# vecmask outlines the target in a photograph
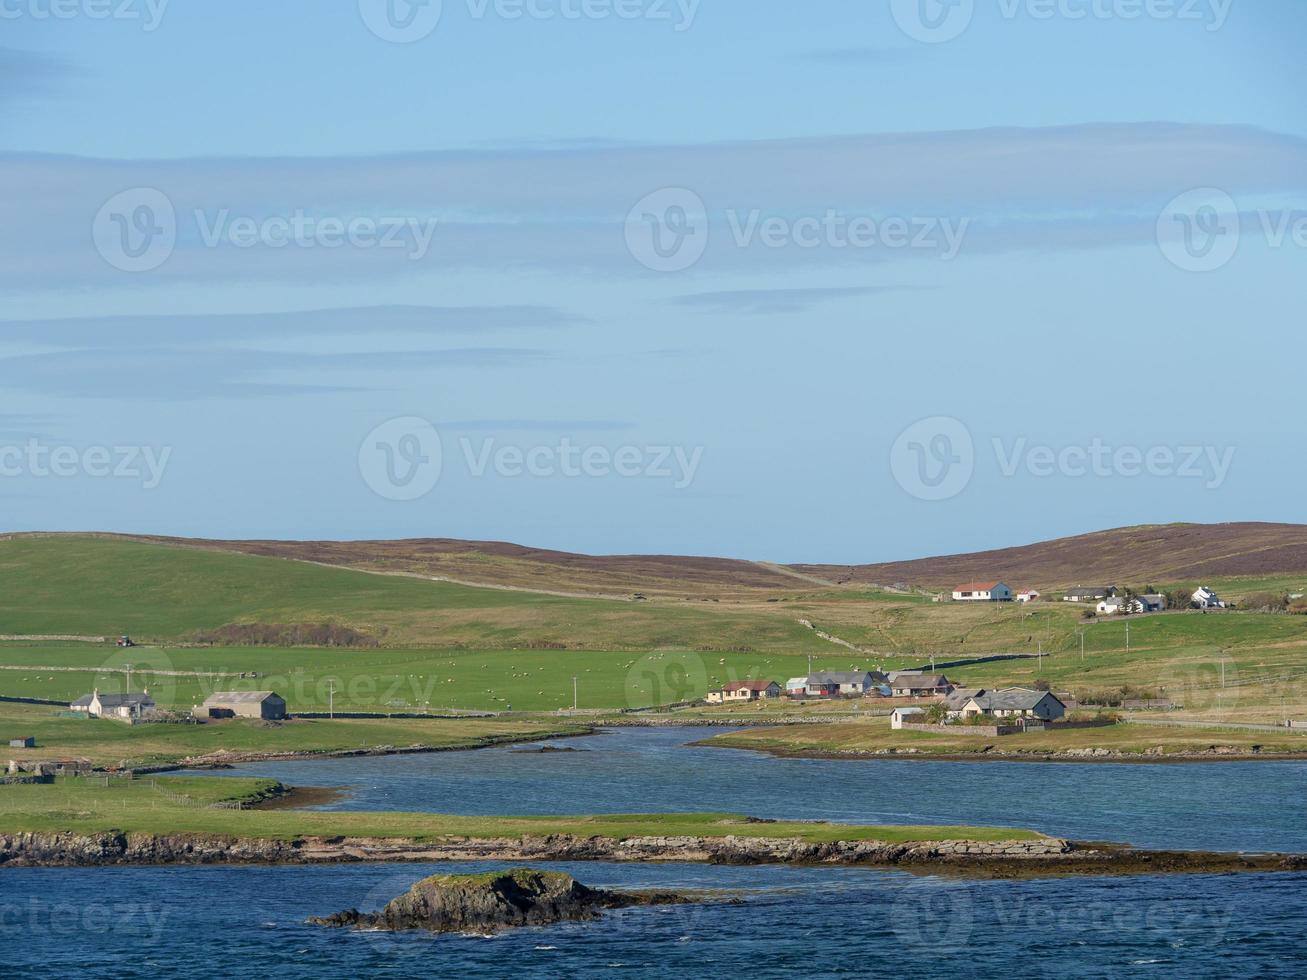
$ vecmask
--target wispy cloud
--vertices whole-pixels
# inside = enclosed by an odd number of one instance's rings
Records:
[[[621,431],[635,428],[635,423],[627,421],[601,420],[498,419],[482,419],[478,420],[455,420],[440,423],[440,428],[453,431],[478,432],[567,432],[590,431]]]
[[[522,348],[455,348],[451,349],[374,351],[329,354],[238,349],[95,348],[0,358],[0,385],[6,390],[75,397],[175,401],[215,398],[285,397],[369,389],[376,384],[376,375],[395,376],[405,372],[501,368],[541,362],[555,356],[551,350]]]
[[[72,75],[71,69],[61,60],[42,53],[28,50],[0,47],[0,104],[23,97],[44,96],[58,91],[59,85]]]
[[[206,344],[245,340],[389,334],[393,335],[436,336],[461,333],[481,333],[513,329],[561,328],[589,322],[583,317],[546,306],[509,305],[466,307],[386,306],[261,313],[208,315],[113,316],[14,321],[0,321],[0,341],[28,341],[55,345],[70,344],[100,345],[111,341],[116,347]]]
[[[864,66],[899,65],[921,59],[924,49],[901,47],[847,47],[841,48],[820,49],[806,52],[799,56],[804,61],[837,65],[860,65]]]
[[[898,291],[906,287],[863,286],[859,287],[830,287],[717,291],[695,293],[672,298],[672,303],[715,313],[770,314],[806,312],[823,303],[847,298],[871,296]]]
[[[817,265],[869,265],[923,254],[921,249],[874,250],[743,247],[727,232],[728,215],[820,216],[835,208],[846,214],[972,219],[965,254],[1026,248],[1059,249],[1151,241],[1153,221],[1169,200],[1192,187],[1220,187],[1232,194],[1262,195],[1307,190],[1307,140],[1248,127],[1154,123],[884,134],[670,146],[584,146],[575,148],[455,151],[381,157],[155,160],[119,161],[18,154],[0,154],[0,287],[260,280],[331,283],[463,268],[552,270],[575,273],[645,274],[627,251],[623,227],[635,202],[664,187],[687,188],[702,199],[710,217],[710,243],[697,271],[763,271]],[[402,249],[206,245],[201,227],[239,218],[279,220],[298,211],[340,219],[384,215],[437,223],[428,249],[418,257]],[[93,247],[90,229],[103,204],[121,191],[142,186],[164,193],[178,215],[176,250],[158,269],[134,276],[112,267]]]

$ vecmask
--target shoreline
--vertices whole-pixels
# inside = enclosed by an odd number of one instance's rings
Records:
[[[791,838],[636,837],[624,839],[562,835],[514,838],[451,838],[432,841],[343,837],[247,838],[189,834],[161,835],[107,831],[102,833],[40,832],[0,834],[0,867],[66,867],[210,865],[323,865],[359,863],[602,861],[625,863],[677,863],[745,866],[771,864],[862,868],[990,880],[1101,876],[1307,872],[1307,854],[1249,854],[1220,852],[1143,850],[1116,844],[1068,841],[1052,838],[1036,841],[1002,842],[953,841],[894,843],[873,840],[812,842]]]
[[[858,750],[793,749],[776,746],[735,744],[704,739],[688,743],[689,747],[756,752],[776,758],[854,761],[975,762],[1079,764],[1171,765],[1252,762],[1307,762],[1307,753],[1216,752],[1155,754],[1114,752],[1110,750],[1084,750],[1068,752],[1012,752],[1008,751],[942,752],[898,749]]]
[[[529,736],[505,735],[487,736],[471,744],[440,745],[378,746],[358,749],[216,752],[201,756],[189,757],[173,762],[130,767],[120,770],[98,768],[93,771],[99,774],[110,772],[129,772],[135,775],[154,775],[187,770],[225,770],[244,764],[267,762],[285,762],[427,754],[478,750],[564,739],[589,737],[598,734],[598,730],[592,727],[584,731],[535,734]]]

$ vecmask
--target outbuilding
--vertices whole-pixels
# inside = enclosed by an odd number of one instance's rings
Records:
[[[273,691],[261,692],[219,692],[211,695],[192,712],[196,718],[206,719],[239,718],[271,720],[286,719],[287,702]]]
[[[898,707],[891,712],[891,727],[895,730],[903,729],[904,724],[923,724],[927,718],[925,709],[918,707]]]

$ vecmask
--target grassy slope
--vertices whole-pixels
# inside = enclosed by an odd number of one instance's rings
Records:
[[[710,738],[708,743],[722,747],[819,754],[863,754],[892,749],[930,755],[961,755],[994,751],[1016,753],[1058,753],[1094,747],[1131,755],[1142,755],[1151,748],[1170,754],[1202,752],[1213,746],[1228,746],[1249,750],[1256,745],[1266,754],[1307,754],[1307,735],[1253,732],[1233,730],[1141,727],[1127,724],[1106,728],[1037,733],[999,738],[967,734],[964,728],[937,733],[891,730],[885,718],[867,722],[794,726],[729,733]]]
[[[662,647],[729,649],[743,645],[766,650],[820,649],[822,643],[788,617],[745,606],[706,606],[683,602],[642,603],[596,599],[571,599],[532,593],[468,587],[398,576],[386,576],[267,558],[110,539],[61,537],[0,540],[0,632],[20,635],[129,633],[139,638],[174,639],[230,623],[338,623],[381,637],[389,645],[465,646],[494,649],[553,642],[593,649],[654,649]]]
[[[470,748],[507,741],[530,740],[548,735],[584,732],[584,727],[542,719],[512,720],[461,719],[355,720],[299,720],[274,726],[256,722],[235,721],[204,725],[152,725],[132,726],[108,720],[86,720],[55,717],[48,708],[0,703],[0,737],[35,736],[37,749],[7,749],[4,758],[15,757],[23,760],[88,759],[100,766],[135,767],[172,763],[177,760],[219,752],[268,753],[355,751],[387,747]]]
[[[950,827],[887,827],[802,823],[757,824],[729,814],[671,814],[535,817],[473,817],[415,813],[207,810],[206,804],[246,798],[270,784],[266,781],[170,777],[109,781],[62,779],[51,785],[19,785],[0,788],[0,832],[39,831],[182,833],[222,834],[252,838],[288,839],[300,836],[347,836],[433,840],[449,837],[520,837],[524,835],[569,834],[620,839],[641,836],[728,836],[798,838],[810,841],[856,840],[911,841],[956,840],[1034,840],[1043,836],[1029,831],[994,828]]]

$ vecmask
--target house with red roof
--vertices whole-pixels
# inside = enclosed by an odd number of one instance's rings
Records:
[[[955,587],[953,591],[953,600],[958,601],[987,602],[1011,602],[1015,598],[1012,589],[1002,581],[989,581],[963,584]]]

